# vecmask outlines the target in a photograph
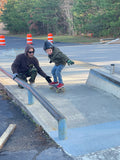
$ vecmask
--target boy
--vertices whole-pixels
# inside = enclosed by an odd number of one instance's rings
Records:
[[[60,51],[58,47],[57,49],[54,45],[53,47],[53,44],[48,41],[45,41],[44,46],[43,48],[48,55],[49,59],[50,59],[50,63],[54,62],[55,64],[55,65],[52,70],[51,72],[53,76],[54,81],[48,84],[52,85],[56,85],[56,86],[58,89],[63,87],[64,85],[61,74],[61,72],[65,66],[67,62],[68,65],[70,65],[74,64],[74,62],[70,60],[67,56]]]

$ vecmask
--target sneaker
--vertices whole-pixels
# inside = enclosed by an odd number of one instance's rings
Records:
[[[61,88],[65,85],[63,83],[59,83],[59,85],[57,85],[57,88]]]
[[[48,84],[50,85],[58,85],[58,82],[52,82],[50,83]]]

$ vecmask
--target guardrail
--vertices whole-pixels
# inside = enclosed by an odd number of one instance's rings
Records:
[[[36,91],[32,86],[27,83],[16,77],[14,81],[15,81],[19,84],[21,85],[28,90],[28,104],[32,104],[34,103],[33,100],[33,96],[42,104],[53,117],[57,120],[58,124],[58,136],[60,140],[65,140],[66,138],[66,130],[67,128],[66,123],[66,119],[52,104],[44,97],[37,92]],[[5,70],[1,67],[0,66],[0,71],[2,72],[12,79],[13,77],[13,75],[7,71]]]

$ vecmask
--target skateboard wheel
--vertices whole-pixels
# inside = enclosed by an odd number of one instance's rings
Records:
[[[53,86],[48,87],[51,89],[53,89]]]
[[[59,89],[56,90],[57,93],[64,92],[64,88],[61,88]]]

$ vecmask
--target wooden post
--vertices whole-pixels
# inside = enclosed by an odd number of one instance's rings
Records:
[[[2,135],[0,138],[0,149],[2,149],[4,145],[10,136],[11,135],[12,135],[16,127],[16,124],[10,124],[6,130]]]

